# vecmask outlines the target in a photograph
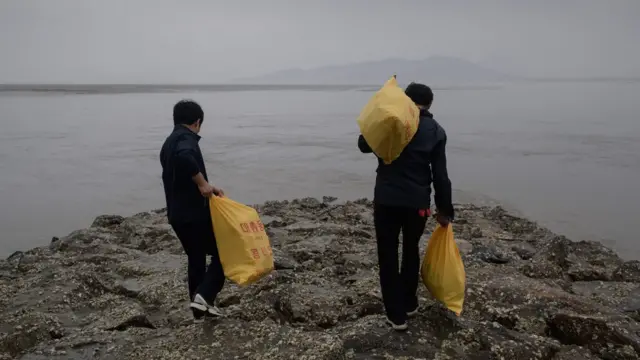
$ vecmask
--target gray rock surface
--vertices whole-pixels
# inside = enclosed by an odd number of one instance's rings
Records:
[[[228,316],[222,319],[194,325],[187,307],[186,259],[162,209],[129,217],[101,216],[90,227],[53,240],[49,246],[15,253],[0,262],[0,359],[397,359],[537,359],[562,360],[595,359],[639,359],[640,346],[640,262],[623,262],[614,252],[595,242],[575,242],[555,235],[531,222],[508,214],[505,209],[457,205],[458,222],[453,226],[467,271],[467,294],[463,314],[459,318],[431,299],[424,286],[420,287],[421,309],[419,316],[411,320],[408,333],[396,333],[385,327],[379,288],[371,202],[364,200],[339,204],[327,196],[323,201],[312,199],[268,203],[257,206],[267,228],[274,250],[276,271],[257,283],[244,289],[228,283],[217,300]],[[433,225],[431,220],[420,249],[424,249]]]

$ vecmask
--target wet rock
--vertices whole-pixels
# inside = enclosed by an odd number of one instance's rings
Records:
[[[235,292],[231,293],[224,293],[219,296],[217,300],[218,302],[218,306],[225,308],[231,306],[240,304],[242,300],[241,296],[238,292]]]
[[[0,354],[4,353],[12,357],[14,357],[34,347],[44,341],[48,341],[61,338],[66,334],[57,318],[49,315],[41,314],[25,314],[21,316],[18,314],[13,314],[13,316],[7,319],[2,328],[10,327],[9,332],[4,334],[0,333]]]
[[[365,212],[360,213],[357,217],[362,223],[370,226],[374,226],[374,218],[373,214],[367,211],[363,211]]]
[[[384,316],[370,316],[356,321],[350,326],[339,329],[344,340],[343,351],[347,359],[400,359],[405,358],[432,359],[437,351],[434,333],[430,331],[429,325],[422,322],[416,324],[408,334],[401,334],[393,331],[384,325]]]
[[[114,233],[102,232],[101,230],[94,228],[89,228],[75,231],[57,241],[50,244],[50,249],[56,251],[71,251],[84,252],[91,251],[91,244],[95,243],[110,243],[113,241],[117,241],[117,237]]]
[[[155,327],[145,315],[135,315],[126,319],[122,322],[113,327],[105,329],[111,331],[113,330],[123,331],[128,329],[132,327],[155,329]]]
[[[341,339],[334,335],[323,333],[315,333],[311,334],[288,326],[281,326],[271,321],[245,323],[235,320],[218,323],[213,327],[196,328],[192,326],[183,328],[176,331],[169,337],[145,343],[114,350],[113,354],[115,358],[165,359],[262,359],[266,360],[287,359],[295,360],[300,359],[343,359],[343,343]]]
[[[284,287],[283,291],[279,293],[280,299],[275,305],[276,311],[281,315],[283,320],[288,323],[298,323],[307,324],[323,328],[329,328],[335,326],[341,318],[348,317],[349,297],[353,298],[356,295],[341,291],[337,292],[335,286],[302,285],[293,284]]]
[[[302,263],[311,260],[321,263],[324,258],[325,260],[324,254],[329,249],[331,244],[337,237],[330,235],[325,235],[307,239],[305,239],[294,244],[283,247],[289,253],[295,261]]]
[[[481,323],[473,327],[462,330],[455,333],[442,343],[437,359],[529,359],[533,360],[548,359],[556,353],[560,346],[552,340],[541,337],[524,334],[509,330],[496,323]]]
[[[380,292],[372,202],[365,199],[338,204],[334,199],[275,201],[256,206],[267,229],[273,250],[276,270],[253,285],[242,287],[227,283],[215,302],[225,310],[226,317],[196,325],[188,308],[186,257],[162,210],[145,212],[127,218],[100,216],[92,226],[52,242],[50,246],[17,253],[0,262],[0,358],[41,359],[257,359],[546,359],[570,360],[574,358],[637,359],[640,310],[640,288],[636,262],[623,263],[613,252],[596,243],[570,241],[500,209],[461,204],[455,205],[459,220],[454,224],[458,247],[464,259],[468,288],[462,316],[458,317],[432,298],[424,286],[419,286],[420,311],[406,333],[396,333],[384,325],[385,313]],[[421,257],[435,222],[430,221],[420,244]]]
[[[613,280],[617,281],[621,281],[630,282],[640,283],[640,261],[636,260],[631,261],[627,261],[614,270],[613,275]]]
[[[610,345],[631,346],[636,352],[640,350],[640,339],[636,333],[637,329],[632,329],[636,324],[630,325],[627,319],[617,317],[582,315],[567,313],[558,313],[551,317],[548,322],[548,330],[549,334],[564,344],[573,345],[581,345],[589,348],[593,351],[597,351]]]
[[[19,330],[8,335],[0,337],[0,351],[12,357],[17,355],[33,347],[41,342],[50,339],[49,332],[45,329],[40,327],[31,327],[24,330]]]
[[[518,243],[520,244],[515,244],[511,246],[511,250],[517,254],[522,260],[530,260],[535,255],[537,250],[536,250],[534,246],[528,243]]]
[[[635,360],[640,359],[640,357],[633,347],[629,346],[610,346],[605,349],[600,350],[599,354],[601,359],[608,360]]]
[[[108,228],[117,226],[121,224],[125,219],[124,217],[116,215],[103,215],[97,217],[92,224],[91,227],[99,227]]]
[[[636,319],[640,319],[640,284],[623,282],[585,281],[587,282],[575,282],[571,284],[571,291],[576,294],[613,309]]]
[[[519,218],[508,213],[504,208],[498,206],[487,212],[486,211],[487,218],[496,221],[502,229],[503,229],[517,235],[523,234],[532,233],[538,230],[537,224],[526,219]]]
[[[370,208],[374,207],[373,206],[373,202],[368,199],[364,198],[363,199],[359,199],[353,202],[354,203],[360,205],[364,205]]]
[[[107,311],[99,322],[98,327],[108,331],[123,331],[134,327],[154,329],[155,327],[149,319],[145,311],[140,305],[131,303],[124,303]]]
[[[328,227],[326,223],[322,223],[317,221],[304,221],[296,223],[287,226],[285,230],[292,233],[310,234],[319,231],[326,231]],[[330,225],[334,229],[338,227],[335,223]]]
[[[506,264],[518,258],[515,254],[506,248],[499,248],[495,246],[487,245],[478,245],[474,246],[472,255],[476,256],[483,261],[494,264]]]
[[[297,205],[303,208],[310,208],[312,209],[322,207],[324,204],[319,201],[318,199],[314,198],[304,198],[302,199],[296,199],[292,201],[292,205]]]
[[[473,244],[466,240],[457,238],[456,240],[455,238],[456,243],[461,254],[464,255],[469,254],[473,252],[474,248]]]
[[[339,200],[335,197],[329,196],[323,196],[323,203],[328,204],[335,202],[337,200]]]
[[[473,227],[470,232],[471,238],[476,239],[481,238],[483,237],[483,233],[481,228],[479,227]]]
[[[562,268],[558,265],[552,262],[544,260],[536,260],[525,264],[520,267],[520,271],[525,275],[531,278],[538,279],[555,279],[563,277],[565,274]]]
[[[276,270],[291,270],[295,269],[299,267],[299,263],[294,259],[278,249],[273,248],[274,266]]]
[[[531,259],[534,264],[525,269],[528,273],[545,277],[550,277],[558,275],[557,267],[562,268],[562,274],[574,281],[593,281],[600,280],[607,281],[611,280],[614,270],[622,264],[622,260],[611,250],[599,243],[583,241],[579,242],[574,242],[564,237],[559,236],[546,243],[542,249]]]
[[[18,264],[25,255],[25,253],[21,251],[16,251],[7,257],[6,261],[11,264],[16,265]]]
[[[286,226],[286,223],[283,223],[283,219],[279,217],[264,215],[265,216],[261,216],[261,220],[265,226],[265,227],[269,228],[270,227],[279,227]]]
[[[114,292],[130,298],[137,298],[137,297],[143,289],[144,285],[140,283],[137,279],[125,279],[127,280],[120,281],[116,283],[112,290]]]
[[[352,265],[358,268],[370,268],[376,265],[373,257],[367,256],[364,254],[356,254],[351,253],[347,254],[343,254],[341,260],[347,265]]]
[[[594,355],[587,349],[583,347],[577,346],[568,346],[563,348],[557,353],[555,355],[551,360],[598,360],[598,358]]]

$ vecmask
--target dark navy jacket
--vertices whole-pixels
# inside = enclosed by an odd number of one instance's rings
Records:
[[[374,200],[376,204],[391,206],[407,207],[419,209],[426,209],[430,208],[431,183],[435,190],[435,204],[440,213],[453,219],[454,213],[452,202],[452,189],[447,170],[445,149],[447,138],[445,131],[434,119],[428,111],[422,110],[420,114],[420,121],[417,132],[398,158],[386,166],[380,158],[378,163]],[[361,134],[358,140],[358,146],[363,153],[372,153],[372,149]]]
[[[200,136],[184,126],[176,125],[172,133],[168,136],[163,145],[160,154],[160,160],[162,167],[162,177],[167,205],[168,219],[171,224],[182,224],[203,221],[210,221],[210,216],[208,200],[201,195],[197,185],[193,182],[192,177],[200,173],[208,180],[203,157],[199,145]]]

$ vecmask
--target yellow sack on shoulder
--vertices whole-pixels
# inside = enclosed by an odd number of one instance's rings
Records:
[[[270,273],[274,268],[273,255],[267,234],[256,210],[225,197],[211,196],[210,201],[210,211],[219,254],[225,276],[232,281],[239,285],[247,285],[255,282]]]
[[[373,96],[362,110],[357,121],[362,135],[375,154],[387,165],[397,159],[417,131],[419,119],[419,110],[415,104],[398,85],[395,76],[388,80],[382,88]]]
[[[430,238],[423,261],[421,271],[421,276],[424,283],[434,298],[441,302],[449,309],[454,312],[459,316],[462,311],[464,301],[465,289],[465,272],[463,263],[457,246],[455,242],[452,226],[450,225],[445,228],[438,225]]]

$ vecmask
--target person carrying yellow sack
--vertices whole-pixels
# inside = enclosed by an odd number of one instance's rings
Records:
[[[416,315],[419,307],[417,295],[420,267],[419,241],[424,231],[426,222],[430,213],[431,183],[435,188],[436,221],[445,228],[454,218],[451,184],[448,176],[445,149],[447,138],[445,131],[436,121],[429,111],[433,101],[433,92],[427,85],[412,83],[406,88],[405,93],[416,105],[420,111],[418,128],[415,134],[397,158],[388,165],[379,157],[374,195],[374,220],[376,233],[381,291],[387,317],[387,324],[397,331],[407,330],[407,318]],[[374,152],[361,134],[358,140],[359,149],[364,153]],[[399,235],[402,230],[403,236],[402,264],[398,264]]]
[[[199,104],[189,100],[182,100],[175,105],[173,111],[174,128],[163,144],[160,154],[162,169],[162,176],[167,206],[167,217],[181,244],[188,258],[188,283],[190,306],[195,320],[199,322],[206,316],[220,317],[222,313],[213,303],[225,282],[225,278],[217,247],[207,198],[214,196],[224,196],[224,191],[214,186],[210,185],[201,151],[199,146],[200,132],[205,114]],[[208,267],[206,266],[207,254],[212,256]]]

